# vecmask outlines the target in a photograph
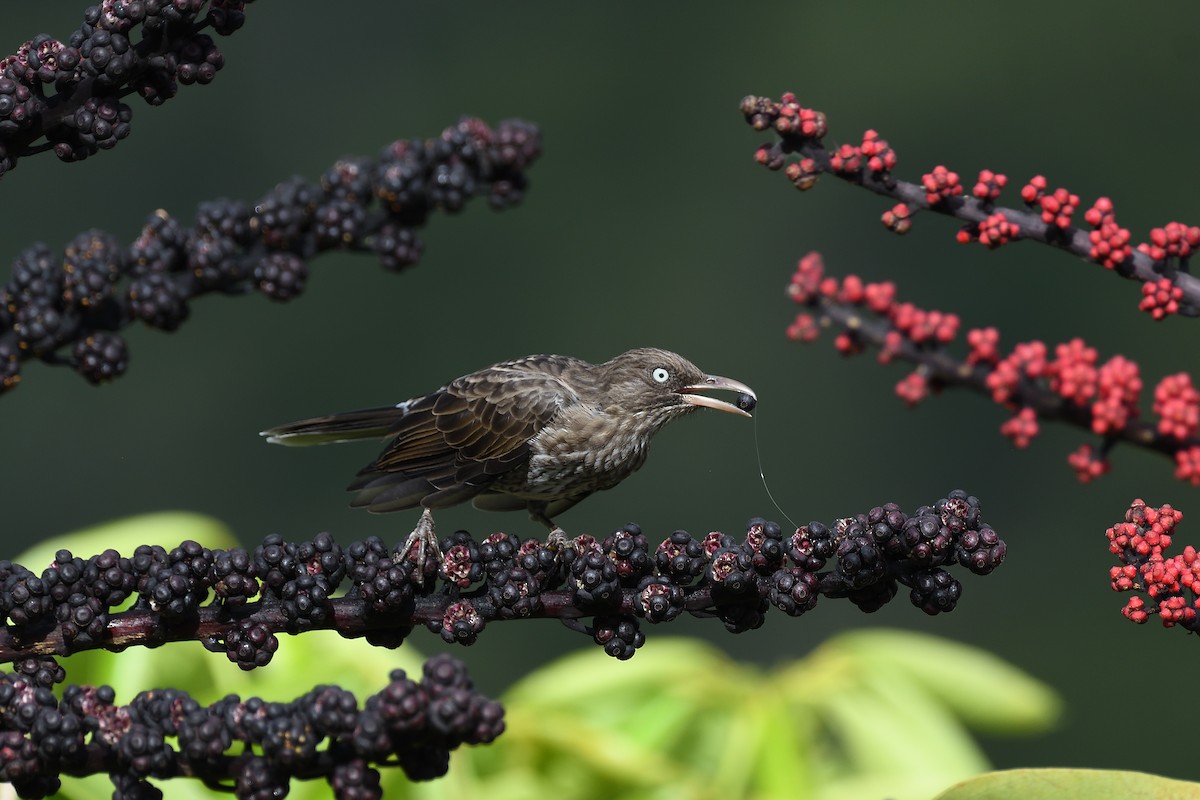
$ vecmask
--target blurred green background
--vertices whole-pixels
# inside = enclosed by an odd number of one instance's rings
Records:
[[[1077,6],[949,4],[519,4],[255,2],[246,29],[220,43],[227,65],[210,88],[186,88],[162,109],[134,105],[133,136],[84,164],[63,165],[49,155],[25,160],[3,180],[2,261],[38,239],[57,247],[93,225],[129,241],[155,207],[190,220],[198,202],[225,195],[251,202],[292,173],[314,179],[339,155],[373,155],[391,139],[434,135],[462,114],[537,121],[546,145],[524,205],[499,215],[478,201],[457,219],[438,214],[424,230],[424,260],[404,275],[385,274],[370,256],[326,255],[315,261],[307,295],[283,306],[260,297],[201,299],[179,333],[130,329],[131,371],[113,385],[95,390],[69,371],[28,364],[19,388],[2,399],[4,558],[54,534],[137,512],[182,508],[222,518],[250,545],[272,531],[299,538],[327,529],[344,542],[373,534],[398,540],[416,520],[403,514],[378,518],[349,510],[341,486],[376,453],[371,445],[297,451],[265,446],[256,431],[292,418],[398,401],[493,361],[534,352],[562,352],[600,361],[635,345],[662,345],[756,388],[762,467],[779,502],[794,521],[827,520],[892,500],[910,510],[960,486],[982,498],[986,517],[1010,544],[1009,563],[986,580],[967,575],[958,612],[929,619],[901,599],[871,617],[831,600],[800,621],[771,614],[764,629],[734,639],[711,621],[686,621],[669,632],[703,634],[736,656],[769,663],[805,654],[832,633],[863,626],[902,626],[985,646],[1062,690],[1068,706],[1062,728],[1043,739],[986,741],[997,767],[1059,765],[1135,768],[1200,779],[1188,735],[1156,735],[1155,719],[1195,689],[1195,644],[1180,634],[1125,623],[1108,583],[1105,532],[1135,496],[1193,511],[1194,489],[1174,481],[1170,461],[1126,448],[1116,451],[1112,476],[1082,487],[1064,462],[1083,434],[1051,425],[1022,453],[997,434],[1006,413],[982,397],[952,391],[910,412],[891,391],[907,368],[838,357],[828,337],[813,347],[788,343],[783,333],[795,310],[782,292],[799,256],[818,248],[832,273],[898,281],[901,299],[963,315],[965,326],[998,325],[1004,342],[1084,336],[1106,358],[1118,351],[1140,362],[1148,391],[1164,373],[1193,369],[1196,326],[1180,318],[1157,324],[1136,309],[1139,287],[1050,249],[1025,243],[995,252],[955,244],[955,222],[922,215],[907,238],[893,236],[877,221],[887,202],[828,178],[806,195],[754,164],[753,149],[767,138],[748,129],[737,110],[741,96],[796,91],[802,103],[828,113],[831,142],[859,142],[863,129],[877,128],[899,153],[898,174],[911,180],[941,162],[970,179],[982,167],[1006,173],[1016,188],[1037,172],[1091,200],[1108,194],[1137,241],[1172,218],[1195,222],[1195,6],[1168,2],[1147,11],[1112,2]],[[738,531],[750,515],[777,517],[759,479],[752,422],[706,413],[663,431],[643,472],[562,517],[568,531],[602,534],[632,519],[657,538],[675,529]],[[473,648],[456,650],[489,693],[584,640],[549,622],[495,627]],[[80,4],[7,4],[4,52],[43,30],[65,39],[81,18]],[[487,515],[465,507],[438,514],[441,530],[536,532],[522,515]],[[421,632],[412,641],[429,653],[442,644]],[[1200,540],[1185,522],[1179,541]],[[313,682],[337,680],[313,666]]]

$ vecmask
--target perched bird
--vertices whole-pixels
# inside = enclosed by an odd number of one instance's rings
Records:
[[[397,404],[302,420],[262,431],[268,442],[299,446],[384,437],[391,439],[377,458],[363,469],[347,489],[356,493],[350,505],[374,512],[390,512],[423,507],[422,516],[401,552],[417,547],[418,576],[423,572],[426,549],[439,556],[431,510],[453,506],[469,500],[478,508],[490,510],[527,510],[532,518],[547,527],[560,546],[567,538],[552,519],[596,491],[614,487],[644,464],[651,437],[666,424],[701,407],[747,416],[757,403],[753,390],[736,380],[707,374],[675,352],[639,347],[598,365],[561,355],[533,355],[493,365],[454,380],[432,392]],[[737,405],[702,394],[710,389],[738,392]]]

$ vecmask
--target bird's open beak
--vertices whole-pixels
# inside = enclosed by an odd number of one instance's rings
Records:
[[[749,417],[749,411],[755,407],[757,399],[753,390],[739,381],[719,376],[709,375],[700,383],[682,387],[678,392],[685,403]],[[737,405],[704,395],[691,393],[694,391],[725,390],[739,393]]]

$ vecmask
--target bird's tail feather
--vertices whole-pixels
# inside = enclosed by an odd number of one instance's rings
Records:
[[[410,403],[406,402],[397,405],[366,409],[311,418],[288,423],[260,432],[270,443],[291,446],[306,446],[385,437],[391,433],[395,425],[408,411]]]

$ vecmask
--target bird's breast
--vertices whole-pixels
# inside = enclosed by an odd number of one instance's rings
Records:
[[[618,417],[592,409],[578,407],[574,409],[565,409],[531,441],[531,453],[521,493],[537,497],[567,497],[613,487],[642,466],[646,459],[648,445],[654,429],[646,425],[635,415]]]

